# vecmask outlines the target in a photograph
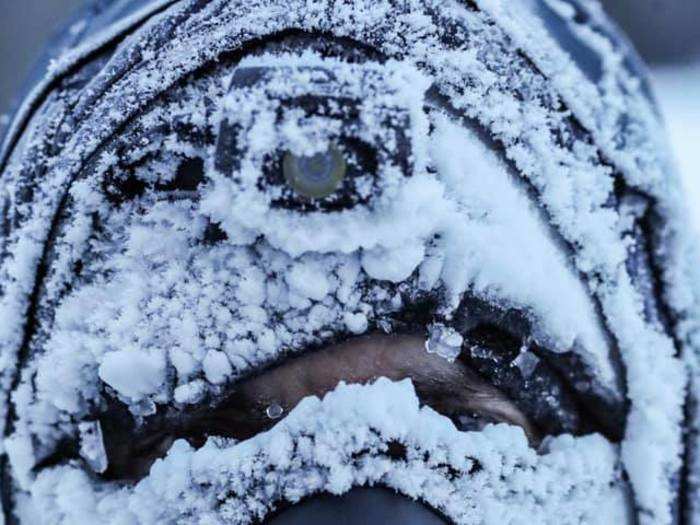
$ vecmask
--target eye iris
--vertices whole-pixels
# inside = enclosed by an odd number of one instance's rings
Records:
[[[311,198],[323,198],[334,192],[340,185],[345,176],[347,165],[342,153],[336,148],[330,147],[327,152],[318,153],[312,156],[297,156],[289,152],[285,154],[283,165],[284,176],[288,184],[300,195]]]

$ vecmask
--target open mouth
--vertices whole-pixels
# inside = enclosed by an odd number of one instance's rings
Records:
[[[171,416],[164,415],[159,422],[151,422],[131,436],[114,435],[115,428],[108,422],[117,420],[107,412],[102,427],[108,461],[107,477],[137,479],[147,474],[153,461],[177,439],[185,439],[200,447],[210,435],[244,440],[269,429],[307,396],[322,397],[341,383],[370,383],[381,377],[396,381],[411,379],[422,403],[442,414],[450,416],[461,430],[477,430],[487,423],[502,422],[520,426],[535,447],[541,440],[540,432],[525,414],[503,393],[478,375],[460,359],[454,362],[438,354],[426,352],[425,339],[419,336],[374,334],[355,338],[292,358],[240,382],[218,403]]]
[[[475,301],[470,306],[472,322],[458,318],[454,324],[461,327],[460,331],[444,325],[434,325],[419,331],[421,310],[430,309],[430,303],[396,314],[393,334],[382,331],[341,339],[280,360],[237,381],[218,395],[208,396],[197,404],[181,407],[163,407],[139,423],[117,399],[91,424],[84,424],[81,442],[66,446],[77,456],[82,456],[99,475],[107,479],[135,482],[146,476],[155,460],[164,456],[175,440],[184,439],[197,449],[211,437],[232,438],[240,442],[268,430],[285,417],[307,396],[323,397],[342,383],[370,384],[382,377],[397,381],[411,379],[421,403],[450,418],[460,431],[478,431],[493,423],[507,423],[521,428],[531,446],[537,449],[548,435],[601,433],[611,442],[618,442],[623,436],[625,408],[624,401],[599,387],[573,353],[553,354],[527,338],[518,337],[484,320],[493,310]],[[49,457],[41,466],[52,463]],[[63,446],[61,453],[64,460],[66,450]]]

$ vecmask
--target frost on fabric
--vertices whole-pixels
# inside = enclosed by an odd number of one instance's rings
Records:
[[[98,411],[106,391],[143,418],[166,404],[185,406],[221,393],[227,384],[279,358],[346,334],[361,334],[375,327],[391,331],[391,316],[422,291],[439,295],[441,320],[448,324],[466,293],[499,307],[526,311],[536,341],[556,351],[575,350],[600,381],[594,388],[615,390],[609,350],[617,346],[625,366],[630,411],[620,455],[644,522],[669,523],[674,497],[673,480],[680,463],[684,372],[663,326],[645,316],[644,299],[627,268],[629,221],[614,205],[616,179],[653,196],[660,216],[665,298],[678,314],[678,340],[691,363],[697,331],[697,280],[690,280],[689,248],[673,178],[660,151],[656,119],[610,43],[600,34],[581,35],[604,57],[604,80],[594,86],[550,39],[543,37],[536,21],[498,0],[475,1],[478,8],[443,2],[280,3],[272,0],[246,3],[213,1],[193,11],[182,1],[126,40],[86,88],[47,98],[3,174],[0,203],[11,203],[12,230],[1,237],[0,359],[4,392],[13,387],[14,433],[4,444],[19,482],[51,523],[112,519],[148,523],[231,518],[244,509],[254,517],[268,510],[261,494],[293,500],[324,489],[342,493],[355,483],[382,483],[429,502],[460,522],[473,523],[480,512],[496,523],[525,516],[539,522],[618,522],[617,451],[598,436],[555,438],[541,456],[529,448],[519,429],[491,426],[482,433],[458,433],[446,419],[419,407],[408,384],[342,388],[322,401],[307,399],[272,431],[237,445],[213,439],[196,452],[180,441],[133,491],[91,479],[75,464],[46,469],[35,479],[31,469],[63,438],[82,434],[77,422]],[[246,103],[237,117],[273,114],[256,93],[229,93],[232,71],[223,66],[201,80],[179,83],[187,74],[254,39],[291,28],[350,37],[392,57],[379,69],[389,78],[388,103],[406,108],[414,155],[412,177],[391,177],[376,202],[333,213],[301,213],[271,206],[274,196],[255,185],[255,154],[281,143],[297,151],[330,143],[313,123],[290,115],[280,137],[262,117],[249,145],[250,156],[233,179],[214,168],[215,144],[183,140],[173,127],[215,133],[232,100]],[[66,216],[53,241],[31,341],[23,341],[24,317],[52,219]],[[200,158],[204,169],[198,200],[156,192],[176,179],[180,164]],[[366,455],[366,461],[342,464],[354,451],[381,450],[394,438],[408,447],[406,462]],[[128,176],[149,190],[115,207],[106,197]],[[41,142],[65,122],[73,125],[57,156]],[[284,60],[295,76],[321,62],[313,52]],[[355,67],[333,62],[353,93],[365,89]],[[473,121],[486,129],[505,154],[499,158],[464,121]],[[123,123],[122,134],[132,141],[120,149],[99,148]],[[450,465],[461,474],[458,483],[447,484],[439,465]],[[215,225],[228,239],[212,244],[207,237]],[[47,169],[40,185],[30,174],[36,163]],[[275,58],[257,56],[241,65],[271,64]],[[523,352],[514,365],[526,371],[533,363]],[[433,103],[436,93],[449,102],[449,111]],[[280,81],[273,87],[283,92],[299,84]],[[279,468],[270,480],[261,474],[270,464]],[[99,450],[85,444],[99,465]],[[364,399],[370,413],[357,413]],[[23,367],[15,386],[12,373]]]

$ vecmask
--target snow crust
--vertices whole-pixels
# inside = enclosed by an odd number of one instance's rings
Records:
[[[461,523],[518,521],[523,515],[538,522],[622,522],[618,461],[629,477],[641,523],[671,523],[679,465],[686,371],[665,328],[645,317],[643,299],[627,268],[629,220],[612,207],[615,177],[651,196],[662,223],[658,236],[665,298],[677,319],[674,336],[691,370],[697,370],[698,271],[675,176],[654,113],[614,44],[588,25],[574,29],[603,58],[604,80],[594,85],[544,32],[537,19],[501,0],[477,0],[478,11],[453,2],[280,3],[272,0],[244,3],[213,1],[195,11],[180,2],[127,39],[88,87],[65,98],[48,97],[4,172],[0,198],[12,205],[13,228],[0,245],[0,366],[4,391],[10,391],[17,414],[14,434],[3,442],[16,478],[48,523],[112,523],[203,522],[259,516],[268,510],[262,496],[294,500],[321,489],[344,492],[353,484],[383,483],[434,505]],[[519,430],[499,425],[478,433],[458,433],[445,418],[419,406],[409,384],[342,387],[323,401],[307,399],[270,432],[238,445],[213,439],[196,452],[180,441],[134,490],[92,480],[77,464],[45,469],[35,480],[31,467],[62,437],[79,434],[77,422],[98,409],[105,387],[143,417],[165,403],[192,404],[260,366],[340,333],[362,333],[404,305],[395,285],[446,293],[442,312],[448,320],[466,292],[499,306],[525,310],[534,324],[538,342],[562,351],[574,348],[596,372],[604,388],[615,388],[608,353],[615,343],[625,365],[630,412],[620,453],[598,436],[557,438],[538,456]],[[171,180],[178,158],[208,158],[201,202],[159,200],[151,195],[116,212],[103,199],[100,182],[119,162],[111,151],[94,152],[118,125],[137,115],[147,103],[191,71],[254,38],[289,28],[330,32],[371,44],[393,58],[382,68],[394,84],[391,102],[409,109],[416,170],[412,177],[391,179],[384,200],[333,214],[291,212],[270,208],[270,194],[244,190],[209,164],[215,153],[169,137],[145,141],[131,156],[164,153],[136,175],[149,182]],[[226,109],[228,73],[183,90],[184,97],[139,116],[145,129],[176,117],[202,129],[214,128]],[[70,220],[57,239],[39,311],[55,310],[55,317],[42,322],[17,385],[13,384],[27,309],[50,224],[69,185],[72,203]],[[360,436],[364,448],[380,450],[391,438],[440,458],[427,467],[419,454],[403,465],[369,455],[359,464],[344,463]],[[422,109],[431,83],[458,113],[486,128],[504,151],[505,160],[486,149],[473,131],[437,106],[427,116]],[[60,153],[53,158],[38,147],[73,112],[81,113]],[[230,241],[205,247],[200,240],[210,222],[220,223]],[[47,168],[42,184],[26,183],[26,169],[37,162]],[[73,280],[72,267],[88,253],[93,257],[83,279]],[[285,144],[303,147],[305,134],[290,125]],[[460,472],[459,482],[447,483],[439,464],[449,464]],[[257,132],[260,152],[280,138]],[[77,177],[87,159],[95,162],[93,176]],[[103,219],[104,237],[94,237],[93,216]],[[597,2],[584,2],[593,19],[601,16]],[[306,66],[320,63],[317,55],[298,57]],[[559,7],[575,27],[573,12]],[[538,68],[518,54],[522,48]],[[265,466],[277,467],[266,479]],[[428,119],[435,129],[428,140]]]
[[[270,431],[239,444],[211,438],[200,450],[194,450],[184,441],[175,442],[166,457],[155,464],[149,477],[130,490],[108,490],[97,488],[78,467],[66,466],[40,474],[31,492],[38,511],[51,518],[44,523],[108,523],[155,523],[244,524],[266,516],[280,500],[295,501],[321,491],[340,495],[355,486],[382,484],[434,506],[456,522],[470,524],[535,523],[624,523],[627,518],[625,486],[620,484],[616,450],[597,435],[575,440],[566,435],[550,441],[548,454],[541,456],[528,446],[523,430],[505,425],[488,426],[483,432],[459,432],[450,420],[420,405],[410,380],[394,383],[382,378],[372,385],[341,385],[322,399],[308,397]],[[392,459],[386,454],[389,443],[398,443],[406,447],[406,459]],[[576,480],[566,475],[574,468]]]

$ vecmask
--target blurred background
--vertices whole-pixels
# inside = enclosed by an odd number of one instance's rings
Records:
[[[696,232],[700,235],[700,0],[602,0],[605,8],[625,30],[650,67],[656,95],[665,118],[669,136],[681,172],[691,208],[691,213]]]
[[[47,39],[54,33],[59,26],[63,25],[75,10],[84,4],[84,0],[0,0],[0,71],[0,113],[7,113],[13,105],[13,98],[24,84],[31,68],[42,51]]]
[[[700,0],[603,0],[606,9],[626,31],[650,67],[659,103],[666,118],[669,133],[687,189],[693,202],[694,222],[700,229]],[[0,116],[0,126],[10,118],[6,115],[15,102],[13,98],[24,85],[30,69],[40,53],[46,40],[58,26],[65,22],[76,8],[83,4],[83,0],[0,0]]]

